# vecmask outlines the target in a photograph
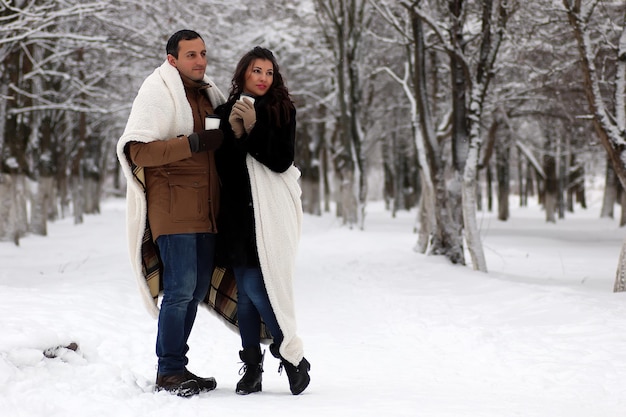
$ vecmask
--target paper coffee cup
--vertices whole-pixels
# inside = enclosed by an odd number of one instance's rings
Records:
[[[209,115],[205,117],[205,130],[210,130],[219,129],[220,124],[220,120],[219,116],[215,115]]]
[[[254,97],[243,94],[241,94],[239,98],[239,101],[243,101],[244,98],[248,100],[254,104],[255,100],[255,98]]]

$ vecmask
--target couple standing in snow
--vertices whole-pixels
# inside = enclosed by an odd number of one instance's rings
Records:
[[[296,333],[292,280],[302,217],[298,171],[294,164],[296,112],[272,51],[257,46],[245,54],[235,68],[228,100],[206,75],[207,59],[206,45],[199,33],[183,29],[170,37],[166,46],[167,58],[143,83],[134,101],[125,130],[118,143],[117,154],[127,180],[127,230],[131,262],[147,307],[158,320],[156,347],[158,364],[155,388],[181,396],[189,396],[216,389],[214,377],[200,377],[187,370],[187,341],[193,326],[198,305],[203,302],[241,335],[242,349],[239,353],[245,371],[235,390],[239,395],[262,391],[263,355],[260,342],[270,342],[270,353],[280,360],[280,368],[286,371],[291,392],[296,396],[308,387],[310,363],[304,358],[302,342]]]

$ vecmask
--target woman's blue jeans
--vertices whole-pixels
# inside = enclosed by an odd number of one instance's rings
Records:
[[[156,242],[158,246],[163,266],[163,295],[159,314],[156,353],[158,357],[158,372],[161,376],[183,373],[189,360],[186,356],[189,348],[187,342],[196,316],[198,304],[203,300],[208,291],[214,263],[215,235],[208,233],[184,234],[163,235],[158,237]]]
[[[261,319],[265,323],[273,338],[274,343],[278,345],[283,341],[283,335],[272,308],[264,283],[260,268],[238,267],[233,268],[236,280],[238,301],[237,306],[237,314],[238,322],[243,348],[249,348],[258,347],[260,343],[260,333]]]

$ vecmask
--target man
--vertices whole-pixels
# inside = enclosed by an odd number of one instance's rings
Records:
[[[199,34],[190,30],[182,30],[171,36],[166,46],[167,60],[145,79],[134,101],[125,130],[117,145],[117,154],[127,180],[127,228],[131,261],[148,309],[158,320],[156,350],[158,365],[155,391],[163,390],[184,397],[215,389],[215,378],[201,378],[187,370],[187,343],[196,315],[198,305],[207,294],[213,266],[217,211],[219,206],[219,188],[213,151],[222,144],[223,135],[220,129],[204,130],[205,117],[212,114],[214,109],[225,101],[224,96],[205,74],[207,63],[205,43]],[[161,293],[160,310],[156,304]]]

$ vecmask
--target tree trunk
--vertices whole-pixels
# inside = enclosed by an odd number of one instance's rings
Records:
[[[297,165],[300,169],[301,173],[302,199],[303,211],[310,214],[321,215],[320,174],[320,166],[319,143],[323,141],[324,128],[323,123],[320,129],[316,123],[311,124],[303,123],[299,126],[300,140],[304,145],[296,147],[297,155],[296,154]]]
[[[556,163],[557,185],[557,203],[558,219],[564,219],[565,215],[565,211],[564,192],[566,188],[565,180],[566,174],[566,165],[564,162],[564,153],[568,153],[563,151],[562,143],[561,139],[561,135],[557,133],[556,135],[557,141],[557,146],[555,158]]]
[[[459,263],[465,264],[463,249],[463,231],[465,226],[465,236],[468,246],[480,242],[477,230],[467,230],[465,222],[471,219],[475,222],[476,203],[475,198],[476,176],[476,167],[478,163],[478,149],[473,150],[476,152],[474,166],[466,170],[466,166],[470,147],[476,146],[469,137],[468,115],[466,94],[468,89],[468,76],[465,71],[461,57],[456,54],[449,54],[451,83],[452,117],[452,165],[454,172],[448,188],[449,196],[450,222],[450,229],[457,233],[460,239],[452,238],[452,244],[460,246],[455,250],[454,255],[464,258]],[[449,9],[453,17],[451,23],[450,36],[453,45],[458,51],[463,51],[465,46],[462,12],[464,0],[450,0]],[[481,267],[474,261],[474,268]],[[472,248],[469,253],[473,253]],[[455,252],[460,249],[460,253]]]
[[[496,144],[496,165],[498,212],[498,220],[507,221],[510,216],[509,206],[510,186],[510,140],[506,140]]]
[[[477,171],[478,179],[477,177],[476,188],[476,205],[477,211],[482,212],[483,210],[483,201],[484,197],[483,192],[483,187],[481,186],[480,177],[480,169],[478,169]]]
[[[614,292],[622,292],[626,291],[626,239],[622,245],[619,258],[618,263],[616,274],[616,278],[614,284]]]
[[[581,0],[562,0],[577,43],[583,75],[584,89],[589,106],[593,124],[600,141],[604,147],[622,187],[626,190],[626,148],[624,144],[626,140],[626,107],[624,103],[624,96],[626,92],[626,9],[622,21],[622,31],[618,42],[614,88],[615,108],[615,114],[611,115],[605,106],[594,61],[592,60],[595,55],[590,37],[588,23],[581,12]],[[624,254],[626,250],[626,242],[624,242],[616,274],[615,291],[624,291],[624,277],[626,273],[626,262]]]
[[[620,227],[624,226],[626,223],[626,193],[622,191],[620,194],[620,206],[622,214],[620,217],[619,222]]]
[[[50,206],[53,202],[52,198],[55,184],[54,177],[46,176],[47,177],[41,176],[38,181],[35,194],[32,196],[30,226],[30,231],[36,235],[47,236],[47,226],[48,214],[50,211]]]
[[[428,183],[426,179],[422,175],[422,190],[418,213],[420,227],[418,233],[418,239],[414,249],[419,253],[426,253],[429,245],[431,236],[436,228],[436,221],[433,203],[435,198],[433,191],[432,184]]]
[[[556,223],[556,216],[558,200],[557,194],[558,188],[556,174],[556,164],[554,156],[547,154],[544,157],[544,171],[546,175],[544,190],[544,206],[546,218],[546,222]]]
[[[528,161],[526,165],[526,182],[525,180],[526,185],[525,190],[525,200],[527,203],[528,197],[535,195],[535,186],[536,188],[535,182],[533,166],[531,161]]]
[[[572,159],[572,166],[576,166],[575,167],[572,172],[570,181],[572,193],[572,198],[573,202],[578,202],[584,210],[587,208],[586,199],[585,174],[585,169],[583,163],[578,163],[577,159],[574,156]]]
[[[355,188],[354,171],[346,167],[338,169],[338,191],[337,214],[342,220],[342,224],[348,226],[351,230],[357,222],[358,204],[354,189]]]
[[[568,159],[567,180],[566,193],[566,199],[567,211],[574,212],[575,208],[575,204],[578,198],[579,192],[579,187],[584,184],[584,175],[581,175],[582,171],[582,165],[578,165],[575,155],[570,149],[570,156]]]
[[[462,193],[463,197],[462,201],[465,236],[472,261],[473,269],[478,271],[487,272],[487,266],[479,233],[476,220],[476,205],[475,196],[477,171],[476,170],[478,158],[478,145],[476,140],[471,140],[465,172]]]
[[[82,224],[84,221],[84,194],[83,181],[81,177],[71,177],[71,192],[73,211],[74,224]]]
[[[321,167],[323,194],[323,211],[326,213],[330,213],[331,208],[330,206],[332,198],[332,191],[331,182],[329,178],[329,173],[331,172],[329,158],[329,148],[326,141],[324,141],[320,150],[321,158]]]
[[[426,72],[428,66],[426,62],[426,50],[421,20],[414,9],[410,9],[414,40],[415,83],[414,83],[416,104],[421,134],[418,138],[422,140],[424,145],[424,171],[426,183],[431,182],[433,201],[425,203],[431,204],[434,210],[435,227],[431,232],[431,244],[429,254],[445,255],[453,264],[465,264],[463,249],[462,238],[459,224],[454,226],[444,172],[444,161],[442,160],[441,149],[436,136],[430,106],[427,87],[428,83]],[[424,189],[423,194],[425,199],[430,193]]]
[[[603,196],[603,201],[600,213],[600,218],[614,218],[614,208],[617,201],[618,189],[618,185],[619,181],[616,175],[612,165],[608,159],[605,171],[605,184]]]
[[[88,175],[83,179],[84,187],[84,210],[85,214],[100,214],[100,209],[101,183],[98,176],[92,175]]]
[[[355,195],[355,165],[352,153],[352,143],[350,123],[350,117],[348,113],[348,104],[346,100],[347,93],[345,64],[347,65],[345,58],[345,45],[340,45],[342,59],[337,65],[338,89],[338,96],[340,111],[339,121],[338,150],[335,160],[336,171],[339,184],[338,190],[339,194],[338,215],[341,217],[343,224],[351,228],[356,224],[358,216],[358,208],[357,199]]]
[[[463,223],[468,249],[471,256],[474,269],[487,272],[487,267],[482,244],[479,234],[476,216],[476,201],[475,203],[477,170],[482,139],[480,132],[481,126],[481,117],[495,59],[500,42],[500,34],[492,39],[493,2],[489,0],[483,0],[482,5],[480,53],[476,69],[475,78],[471,84],[469,105],[468,109],[463,108],[463,113],[465,117],[464,127],[459,125],[459,132],[462,138],[464,131],[468,142],[469,148],[463,173]],[[500,29],[504,28],[505,17],[508,12],[506,5],[502,5],[500,9]],[[460,17],[463,1],[450,1],[459,5],[458,10],[454,7],[452,11],[454,16]],[[456,48],[464,49],[462,45],[457,42],[462,39],[458,33],[454,44]],[[464,72],[465,84],[469,82]]]
[[[390,210],[393,218],[395,218],[396,211],[394,202],[396,189],[396,180],[394,176],[395,170],[394,166],[396,162],[394,149],[395,149],[396,134],[392,131],[390,140],[383,141],[381,147],[383,170],[383,199],[385,203],[385,209]]]
[[[527,206],[527,197],[526,184],[525,180],[526,178],[524,174],[524,166],[525,168],[524,161],[525,159],[522,153],[518,147],[517,154],[517,167],[518,187],[519,203],[519,207],[523,207]]]
[[[452,113],[452,163],[454,170],[461,174],[464,170],[466,161],[468,157],[470,142],[468,138],[468,127],[466,101],[467,103],[466,93],[468,89],[468,81],[461,57],[457,54],[449,54],[450,62]],[[464,0],[449,0],[449,7],[452,15],[450,33],[452,43],[459,51],[463,51],[465,45],[465,41],[463,37],[463,22],[462,13]]]
[[[337,215],[350,227],[364,218],[365,204],[367,197],[367,182],[364,155],[361,149],[362,134],[359,125],[361,98],[361,83],[359,71],[362,45],[361,38],[362,29],[366,29],[371,15],[367,11],[370,4],[362,0],[355,2],[336,2],[328,0],[315,0],[318,13],[318,21],[323,30],[325,39],[330,46],[335,58],[335,65],[334,69],[336,85],[335,95],[338,105],[337,124],[338,134],[332,151],[337,179],[339,183],[338,194]]]
[[[493,202],[494,204],[493,197],[493,175],[491,166],[491,162],[486,166],[486,170],[487,202],[488,202],[487,207],[489,212],[493,212]]]
[[[15,245],[19,245],[20,233],[17,196],[17,181],[15,175],[5,174],[0,173],[0,241],[13,241]]]

